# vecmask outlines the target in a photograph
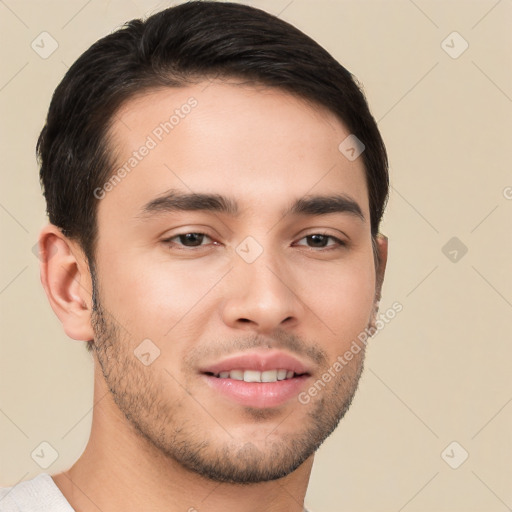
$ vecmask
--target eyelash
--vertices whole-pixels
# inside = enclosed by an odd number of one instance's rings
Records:
[[[188,246],[181,244],[177,244],[172,240],[191,234],[198,235],[202,235],[212,240],[214,239],[205,233],[191,231],[191,232],[180,233],[166,239],[162,240],[162,242],[171,246],[175,246],[179,247],[179,250],[189,251],[195,251],[200,250],[210,244],[195,246]],[[332,235],[325,233],[317,232],[319,233],[313,233],[303,236],[299,241],[306,239],[313,236],[322,236],[334,241],[334,244],[318,248],[323,252],[340,249],[347,246],[346,242]],[[318,249],[314,247],[304,246],[313,250]],[[213,244],[219,245],[218,241]]]

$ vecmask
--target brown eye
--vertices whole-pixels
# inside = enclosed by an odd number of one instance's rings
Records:
[[[300,240],[306,240],[306,244],[299,243],[298,245],[306,245],[312,248],[333,248],[346,245],[343,241],[333,236],[324,234],[316,233],[318,234],[314,234],[308,235]]]
[[[312,247],[326,247],[329,240],[329,236],[314,234],[316,235],[310,235],[306,237],[306,238]]]
[[[202,243],[206,240],[211,240],[209,236],[203,233],[183,233],[164,240],[164,242],[174,245],[177,245],[185,247],[199,247],[206,244]]]
[[[177,237],[183,245],[188,246],[198,246],[202,245],[202,243],[205,237],[205,235],[201,233],[186,233],[188,234],[178,235]]]

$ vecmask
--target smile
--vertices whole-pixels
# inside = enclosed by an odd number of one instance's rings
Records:
[[[266,371],[250,370],[235,369],[230,371],[223,371],[217,374],[209,374],[221,379],[231,379],[251,383],[255,382],[260,383],[270,383],[290,379],[303,374],[297,374],[292,370],[282,369],[264,370]]]

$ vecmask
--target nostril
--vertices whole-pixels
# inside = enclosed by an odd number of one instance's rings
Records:
[[[250,322],[250,320],[245,318],[240,318],[239,321],[242,322],[246,323]]]

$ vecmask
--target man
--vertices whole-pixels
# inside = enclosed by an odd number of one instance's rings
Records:
[[[89,442],[81,458],[67,471],[54,475],[45,474],[2,491],[1,511],[225,511],[300,511],[303,505],[315,451],[334,429],[349,407],[363,368],[364,344],[341,364],[339,357],[375,323],[387,254],[387,239],[378,232],[388,193],[387,154],[374,120],[352,76],[315,42],[287,23],[257,9],[232,3],[190,2],[159,12],[145,21],[135,20],[94,44],[74,64],[56,89],[38,145],[42,180],[50,222],[40,233],[41,279],[51,305],[69,338],[86,341],[95,365],[93,422]]]

